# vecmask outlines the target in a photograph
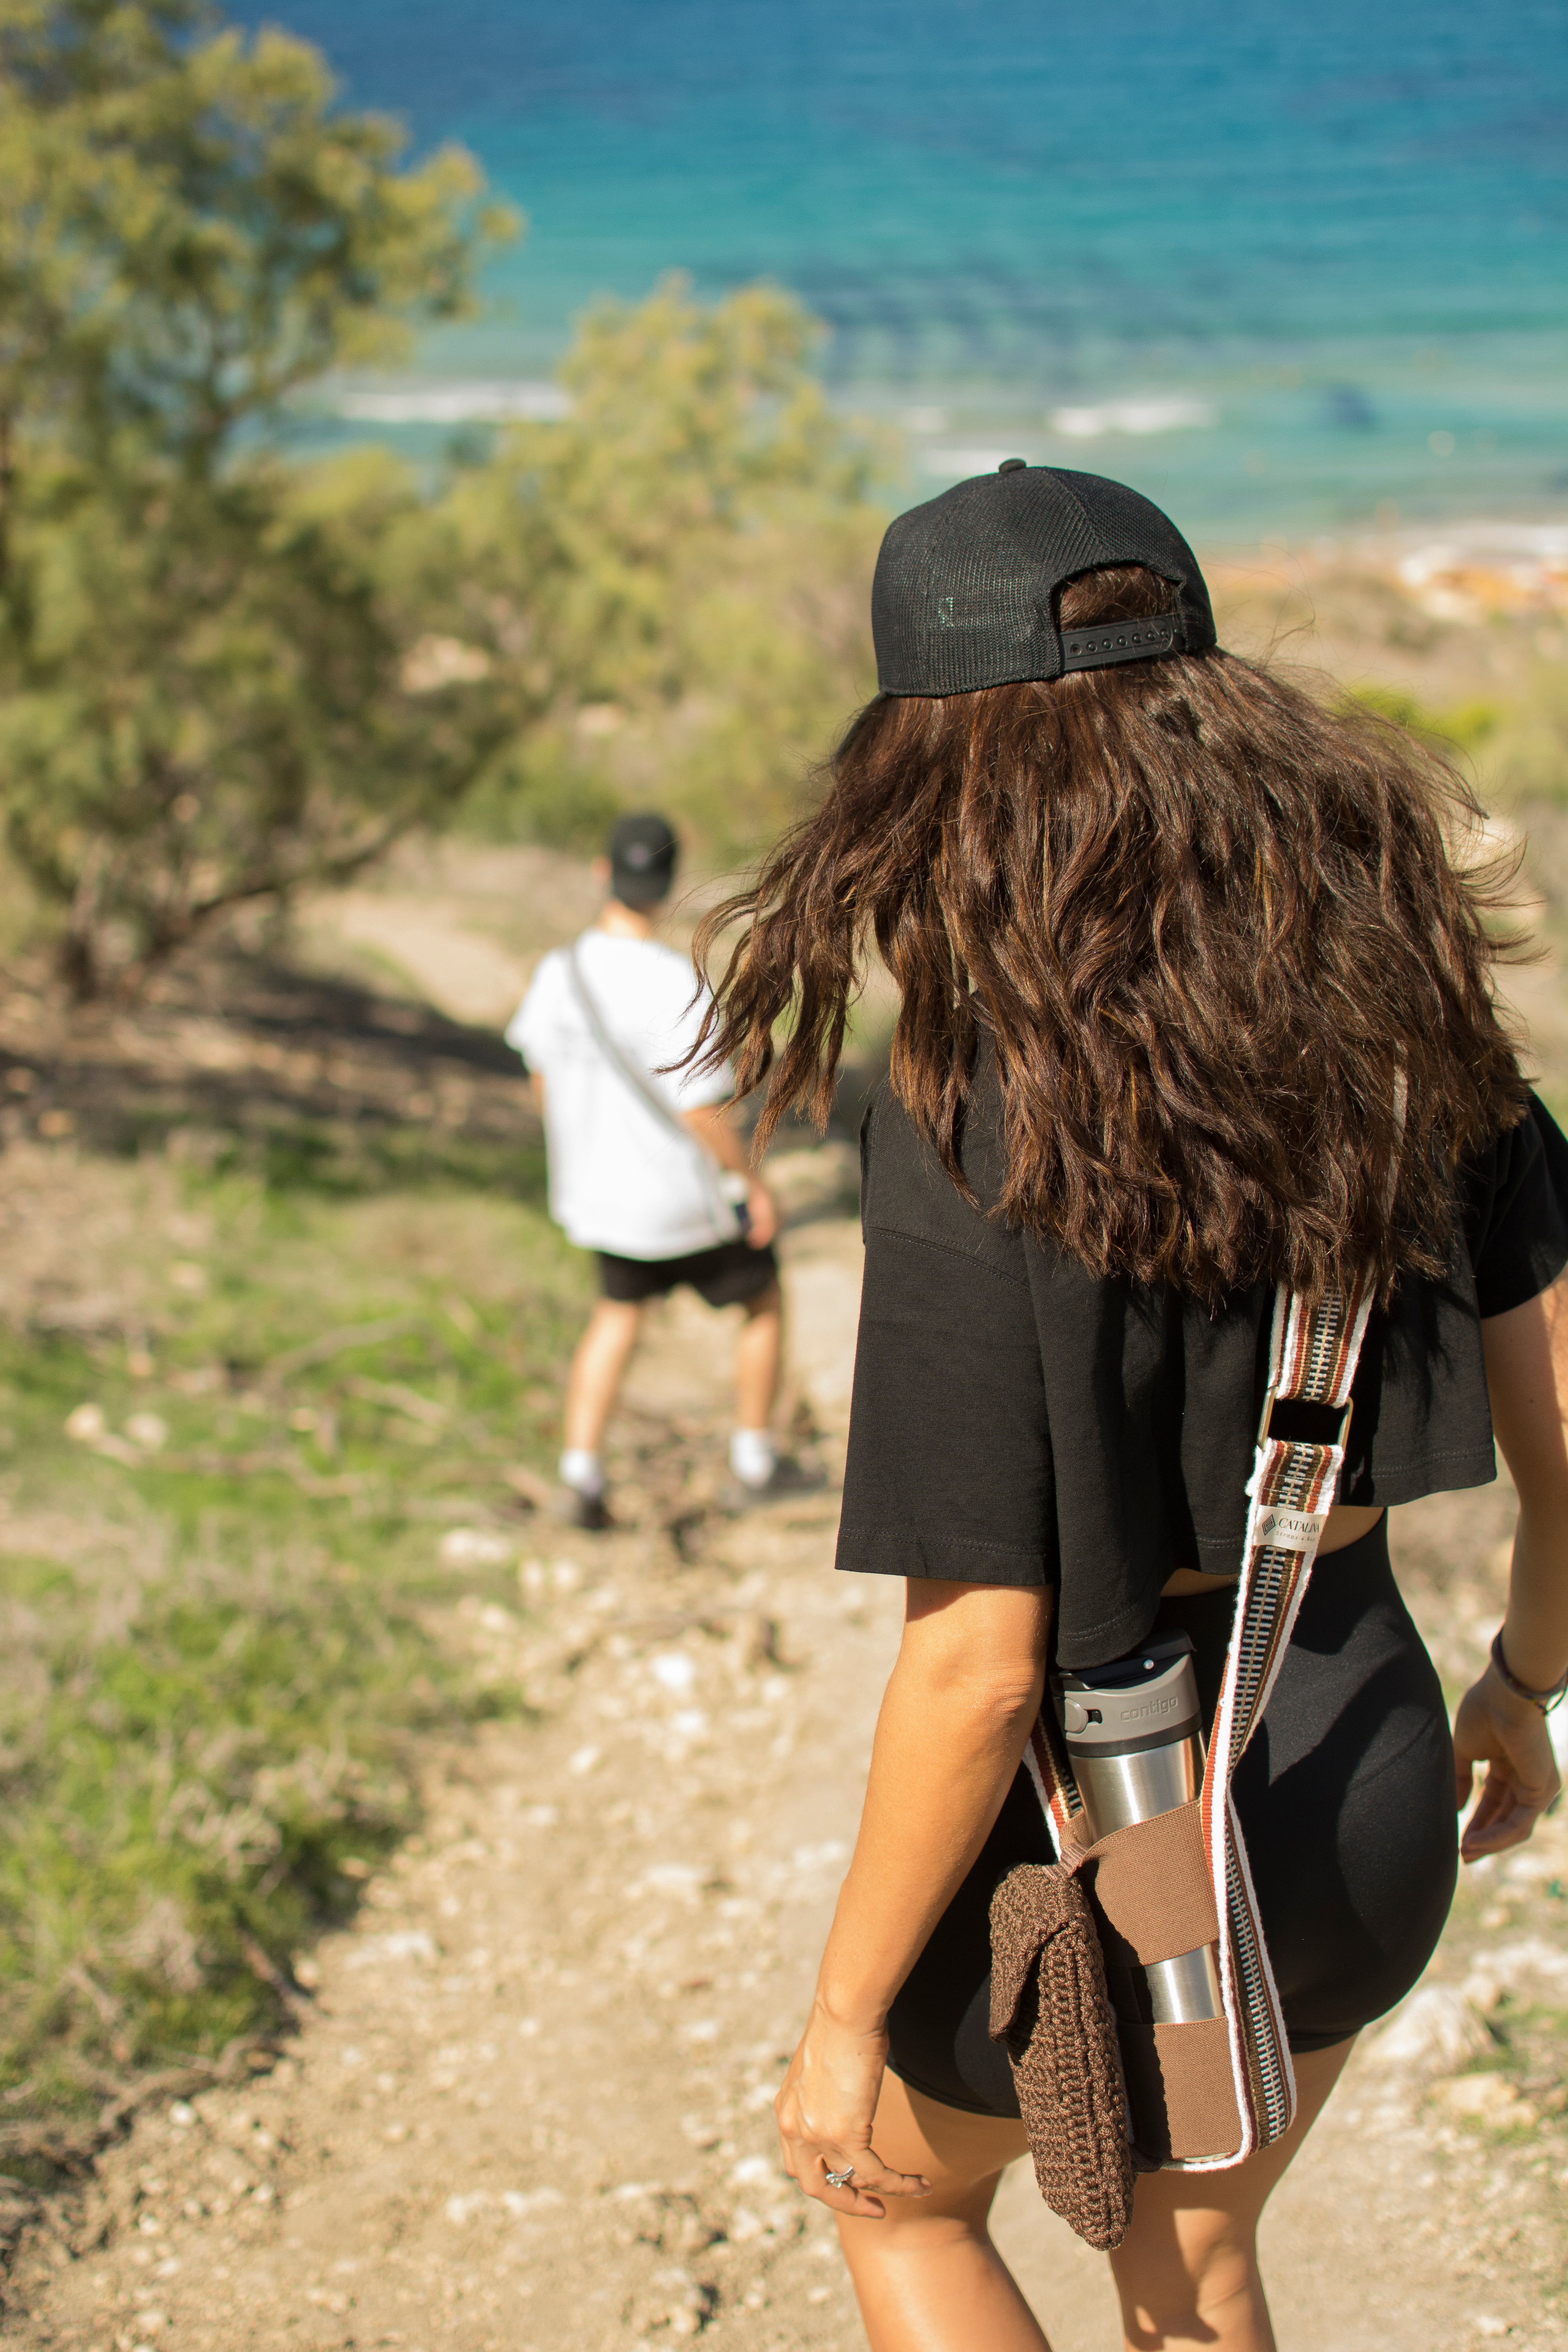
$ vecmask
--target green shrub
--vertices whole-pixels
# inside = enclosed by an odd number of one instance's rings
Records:
[[[1473,698],[1438,712],[1422,704],[1417,698],[1399,688],[1375,684],[1358,687],[1346,698],[1352,703],[1392,721],[1440,748],[1472,752],[1489,741],[1504,723],[1505,709],[1490,699]]]

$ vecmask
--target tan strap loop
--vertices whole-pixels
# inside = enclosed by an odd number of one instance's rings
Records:
[[[1141,2152],[1163,2161],[1209,2158],[1235,2152],[1242,2146],[1243,2126],[1234,2085],[1226,2021],[1222,2017],[1199,2021],[1149,2024],[1121,2021],[1119,2028],[1121,2053],[1130,2096],[1140,2119]]]
[[[1200,1801],[1189,1803],[1108,1834],[1071,1864],[1085,1881],[1095,1912],[1108,1964],[1146,1966],[1190,1952],[1218,1940],[1219,1922],[1204,1845]]]

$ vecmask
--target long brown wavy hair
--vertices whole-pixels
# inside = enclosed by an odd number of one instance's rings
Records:
[[[823,803],[767,857],[752,887],[710,915],[696,940],[705,968],[727,927],[742,920],[700,1047],[704,1064],[732,1058],[742,1093],[768,1081],[757,1149],[792,1106],[826,1123],[852,1005],[873,940],[901,996],[891,1055],[891,1086],[962,1190],[961,1129],[982,1028],[995,1040],[1007,1170],[996,1213],[1068,1250],[1095,1274],[1176,1286],[1211,1300],[1266,1275],[1317,1297],[1370,1267],[1385,1297],[1401,1268],[1440,1274],[1453,1239],[1458,1157],[1521,1118],[1527,1091],[1489,984],[1502,943],[1489,928],[1505,877],[1450,853],[1481,812],[1455,772],[1422,742],[1373,715],[1330,708],[1266,667],[1215,650],[938,698],[879,697],[854,721],[831,763]],[[1078,627],[1166,610],[1173,591],[1141,566],[1087,573],[1061,592],[1059,625]]]

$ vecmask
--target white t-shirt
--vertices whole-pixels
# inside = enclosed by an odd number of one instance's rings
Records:
[[[697,1141],[667,1127],[598,1045],[573,988],[566,949],[544,956],[505,1036],[545,1083],[551,1214],[576,1244],[644,1261],[681,1256],[736,1238],[737,1225],[724,1212],[717,1167]],[[696,1076],[689,1068],[660,1075],[660,1066],[679,1062],[696,1039],[708,999],[706,991],[693,1003],[695,975],[689,961],[659,943],[590,930],[577,943],[581,973],[606,1030],[677,1114],[729,1099],[733,1084],[727,1067]]]

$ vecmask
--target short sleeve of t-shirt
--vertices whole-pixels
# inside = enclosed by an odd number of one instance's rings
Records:
[[[1528,1117],[1463,1170],[1465,1233],[1474,1270],[1479,1310],[1482,1319],[1510,1311],[1546,1289],[1568,1263],[1568,1141],[1545,1107],[1532,1095]]]
[[[551,1042],[558,1032],[564,990],[562,960],[557,953],[542,958],[521,1001],[504,1031],[506,1042],[518,1053],[525,1071],[542,1070],[549,1056]]]
[[[840,1567],[990,1584],[1038,1585],[1050,1580],[1053,1472],[1040,1349],[1022,1241],[963,1199],[931,1152],[918,1147],[901,1108],[885,1090],[868,1111],[861,1138],[866,1255],[838,1559]]]

